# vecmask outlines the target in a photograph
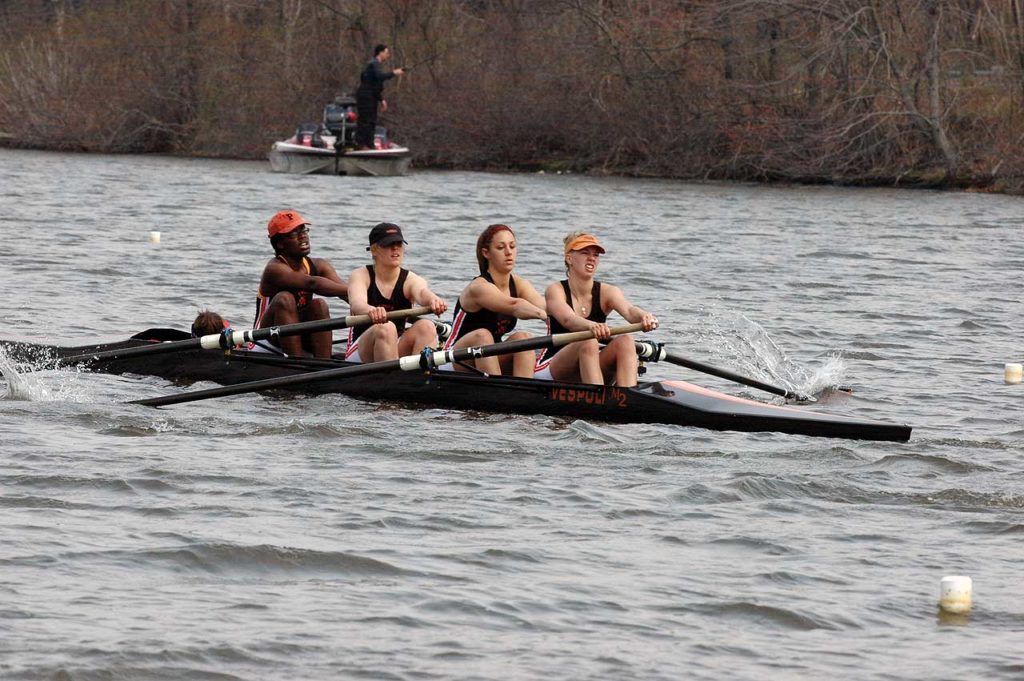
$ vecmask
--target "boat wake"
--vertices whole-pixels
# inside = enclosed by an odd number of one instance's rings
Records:
[[[804,366],[791,359],[761,325],[742,314],[715,308],[705,308],[703,318],[695,330],[699,340],[705,343],[727,364],[739,371],[764,382],[778,385],[797,394],[815,396],[832,391],[841,385],[846,372],[847,365],[839,351],[829,353],[820,366]]]

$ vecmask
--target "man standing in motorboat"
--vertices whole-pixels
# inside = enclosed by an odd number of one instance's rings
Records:
[[[387,103],[383,96],[384,82],[394,77],[403,75],[404,69],[398,68],[393,70],[386,67],[385,63],[391,59],[391,53],[389,47],[383,44],[377,44],[374,49],[374,56],[363,69],[360,76],[360,84],[356,92],[357,122],[355,141],[359,149],[373,149],[374,136],[378,115],[378,102],[380,114],[387,111]]]
[[[310,258],[309,224],[294,210],[282,210],[273,216],[268,223],[268,235],[276,256],[267,263],[262,274],[257,295],[257,312],[253,328],[264,328],[330,318],[328,301],[313,295],[335,296],[347,300],[348,287],[325,258]],[[289,356],[302,356],[304,350],[319,358],[330,359],[332,352],[332,332],[328,330],[303,335],[282,337],[269,342]]]

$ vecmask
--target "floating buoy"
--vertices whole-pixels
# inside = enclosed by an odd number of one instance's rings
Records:
[[[1018,384],[1022,382],[1022,372],[1024,372],[1024,366],[1019,363],[1006,363],[1004,369],[1004,380],[1006,384]]]
[[[941,579],[940,588],[940,596],[939,607],[946,612],[956,614],[963,614],[970,611],[972,603],[972,579],[967,576],[947,576]]]
[[[160,231],[151,231],[149,234],[149,242],[154,245],[160,243],[161,235]]]

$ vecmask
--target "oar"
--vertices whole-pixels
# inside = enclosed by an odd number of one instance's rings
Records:
[[[435,325],[438,341],[443,343],[450,335],[452,331],[452,322],[447,322],[439,320],[430,320]],[[346,336],[332,341],[335,345],[349,342]],[[415,323],[422,318],[416,317],[408,318],[409,323]]]
[[[280,337],[331,330],[372,323],[368,314],[324,319],[279,326],[239,331],[225,328],[224,332],[178,341],[166,342],[71,356],[59,359],[60,364],[71,364],[90,361],[119,359],[143,355],[160,354],[199,349],[230,349],[237,345],[252,342]],[[393,311],[387,315],[390,320],[432,313],[427,305],[404,310]]]
[[[636,341],[637,354],[641,360],[654,361],[664,361],[729,380],[752,387],[790,399],[807,400],[806,396],[729,371],[689,359],[673,353],[666,350],[662,344],[649,341]]]
[[[254,381],[134,401],[129,403],[150,406],[164,406],[212,398],[308,384],[323,381],[386,372],[394,370],[409,371],[428,371],[450,363],[549,347],[557,347],[592,338],[593,334],[590,330],[523,339],[467,348],[435,351],[427,348],[422,353],[379,362],[321,370],[281,377]],[[641,323],[611,328],[612,335],[636,332],[642,329]]]

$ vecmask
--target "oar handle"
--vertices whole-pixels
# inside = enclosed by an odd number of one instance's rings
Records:
[[[560,347],[571,343],[589,339],[594,337],[594,333],[589,330],[584,331],[560,333],[552,336],[552,345],[555,347]],[[610,327],[610,334],[612,336],[643,331],[643,323],[634,323],[615,327]]]

